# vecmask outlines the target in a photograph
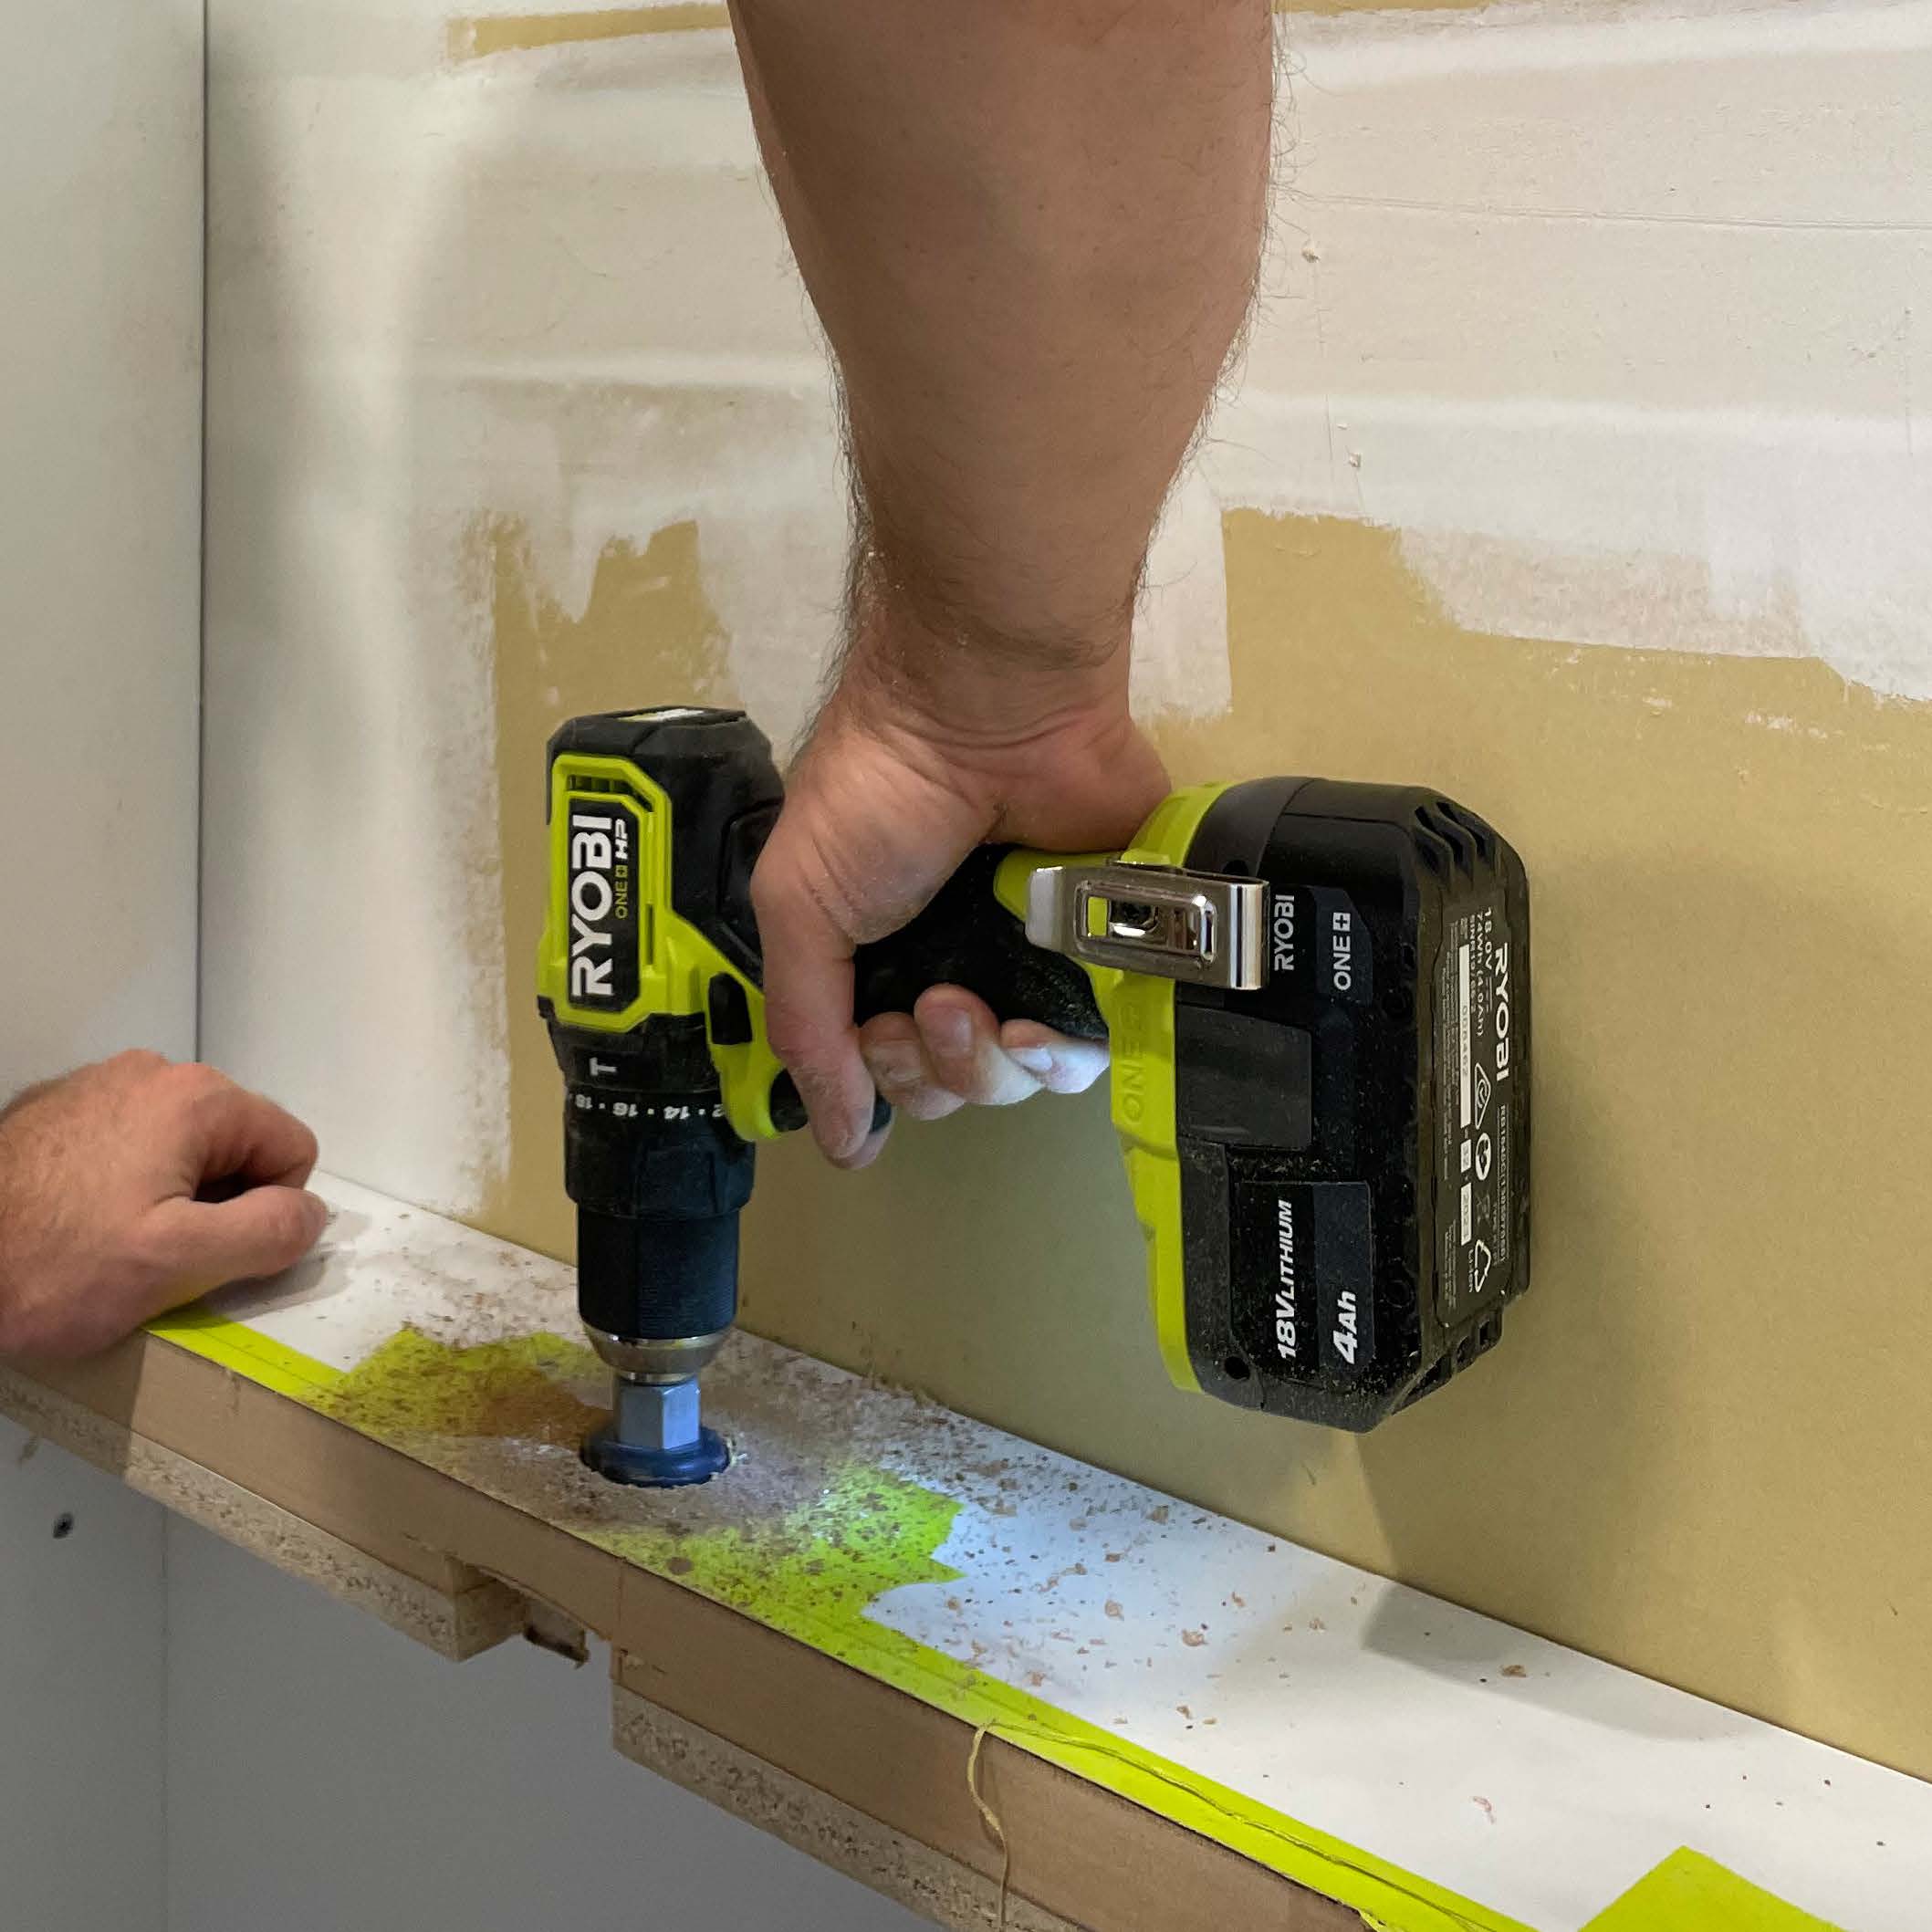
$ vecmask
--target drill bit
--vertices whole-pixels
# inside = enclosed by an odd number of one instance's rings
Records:
[[[672,1348],[626,1342],[591,1328],[589,1338],[613,1370],[611,1415],[609,1422],[592,1432],[582,1447],[586,1465],[609,1479],[638,1486],[675,1487],[705,1481],[728,1466],[730,1450],[717,1432],[703,1425],[697,1369],[709,1360],[723,1336],[703,1338],[709,1348]]]

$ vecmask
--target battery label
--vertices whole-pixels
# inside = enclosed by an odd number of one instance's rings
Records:
[[[1272,1364],[1278,1372],[1327,1373],[1346,1377],[1366,1373],[1374,1354],[1373,1253],[1370,1188],[1365,1183],[1297,1183],[1241,1179],[1235,1185],[1236,1279],[1261,1290],[1234,1311],[1236,1336],[1250,1359]]]
[[[1511,1044],[1512,940],[1499,903],[1493,902],[1460,914],[1449,921],[1437,984],[1439,1131],[1436,1176],[1440,1230],[1437,1311],[1445,1322],[1458,1323],[1488,1290],[1500,1288],[1510,1273],[1517,1179],[1511,1166],[1512,1128],[1516,1104]]]
[[[1271,983],[1286,989],[1311,993],[1322,998],[1358,1005],[1370,1004],[1373,996],[1373,945],[1368,924],[1348,893],[1332,887],[1277,887],[1272,893],[1269,927]]]
[[[639,828],[635,808],[615,793],[571,794],[567,806],[566,888],[569,936],[568,995],[570,1005],[597,1011],[623,1012],[638,999],[641,983],[636,874]]]

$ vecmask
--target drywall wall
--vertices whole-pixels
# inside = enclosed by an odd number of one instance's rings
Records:
[[[9,56],[0,69],[0,258],[7,263],[6,298],[0,306],[0,1091],[131,1043],[186,1054],[193,1043],[201,395],[201,9],[197,0],[118,0],[80,9],[34,0],[8,12]]]
[[[611,1747],[609,1659],[600,1652],[583,1667],[517,1642],[454,1667],[352,1610],[179,1520],[169,1526],[169,1924],[175,1932],[330,1932],[352,1925],[381,1932],[526,1932],[530,1927],[729,1927],[747,1932],[914,1932],[925,1922],[620,1757]]]
[[[134,1042],[189,1054],[194,1039],[200,442],[201,9],[195,0],[110,0],[82,8],[34,0],[7,10],[8,57],[0,66],[0,258],[7,265],[0,317],[0,1103],[26,1081]],[[0,1760],[0,1917],[35,1932],[162,1932],[162,1517],[112,1479],[0,1423],[0,1731],[11,1747]],[[102,1820],[112,1820],[111,1856],[102,1856]]]
[[[1285,22],[1284,187],[1248,369],[1179,489],[1154,559],[1136,690],[1178,778],[1300,769],[1439,782],[1511,831],[1537,882],[1538,1284],[1494,1361],[1364,1443],[1246,1417],[1165,1390],[1144,1320],[1139,1246],[1098,1098],[905,1133],[874,1173],[835,1177],[798,1146],[768,1156],[747,1227],[747,1310],[762,1330],[1550,1634],[1923,1773],[1931,1771],[1932,1457],[1918,1388],[1932,1327],[1918,1227],[1932,1048],[1921,970],[1932,931],[1932,685],[1924,311],[1932,290],[1932,5],[1747,5],[1293,12]],[[826,381],[754,154],[727,41],[706,9],[454,19],[423,0],[376,18],[328,0],[267,11],[216,2],[214,21],[207,1026],[217,1050],[309,1109],[338,1169],[543,1246],[565,1245],[554,1077],[530,1005],[543,737],[572,710],[672,697],[740,700],[782,736],[802,721],[838,601],[841,525]]]

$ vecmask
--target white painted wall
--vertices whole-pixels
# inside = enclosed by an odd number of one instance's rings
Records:
[[[580,1927],[605,1932],[914,1932],[923,1921],[616,1755],[610,1743],[609,1659],[600,1652],[582,1668],[519,1643],[456,1666],[190,1525],[169,1526],[169,1932],[512,1932]]]
[[[1347,517],[1403,530],[1407,559],[1461,623],[1504,634],[1648,648],[1818,657],[1876,691],[1932,697],[1932,339],[1926,323],[1932,295],[1932,5],[1927,0],[1638,0],[1629,6],[1552,0],[1464,16],[1373,14],[1290,20],[1278,250],[1244,387],[1203,461],[1223,500]]]
[[[131,1043],[190,1053],[194,1039],[201,363],[201,9],[197,0],[15,0],[0,78],[0,1100],[24,1082]],[[25,1932],[162,1932],[162,1514],[113,1480],[0,1423],[0,1920]]]
[[[7,56],[0,65],[0,1091],[132,1043],[187,1054],[193,1042],[199,655],[202,172],[200,0],[16,0],[7,9]]]

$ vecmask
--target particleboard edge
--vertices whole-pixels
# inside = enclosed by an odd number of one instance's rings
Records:
[[[805,1849],[950,1927],[997,1927],[1001,1850],[983,1822],[967,1775],[976,1736],[973,1727],[879,1681],[845,1670],[800,1672],[793,1642],[696,1598],[696,1612],[674,1645],[616,1655],[620,1748],[627,1749],[624,1699],[677,1723],[701,1723],[705,1732],[773,1781],[767,1791],[746,1780],[752,1821],[791,1840],[790,1801],[800,1792],[837,1793],[837,1810],[869,1821],[869,1836],[851,1840],[838,1815],[825,1817],[826,1850],[813,1838]],[[990,1735],[981,1741],[976,1789],[1000,1822],[1010,1849],[1008,1927],[1019,1901],[1038,1909],[1041,1927],[1072,1925],[1107,1932],[1164,1932],[1177,1926],[1269,1927],[1271,1932],[1362,1932],[1357,1913]],[[918,1846],[935,1864],[900,1865],[897,1844]],[[922,1885],[917,1897],[895,1889],[899,1884]]]
[[[450,1565],[448,1584],[429,1582],[385,1563],[239,1484],[0,1363],[0,1411],[34,1434],[124,1481],[131,1488],[290,1575],[313,1582],[339,1602],[371,1613],[386,1624],[451,1661],[464,1661],[527,1631],[531,1609],[524,1597],[497,1580]]]
[[[997,1925],[1000,1858],[966,1785],[972,1728],[841,1662],[474,1489],[204,1357],[144,1333],[91,1363],[0,1371],[0,1412],[292,1574],[305,1577],[454,1658],[520,1633],[542,1641],[582,1628],[613,1644],[621,1749],[939,1923],[974,1928]],[[1362,1932],[1358,1914],[1128,1801],[989,1737],[982,1749],[979,1785],[1013,1843],[1007,1924],[1015,1932],[1186,1932],[1202,1924],[1267,1927],[1273,1932]],[[639,1708],[657,1709],[676,1729],[647,1730]]]
[[[909,1909],[954,1932],[996,1932],[1002,1925],[997,1882],[646,1699],[620,1682],[613,1686],[613,1743],[621,1754]],[[1088,1932],[1070,1920],[1009,1893],[1003,1923],[1006,1932]]]

